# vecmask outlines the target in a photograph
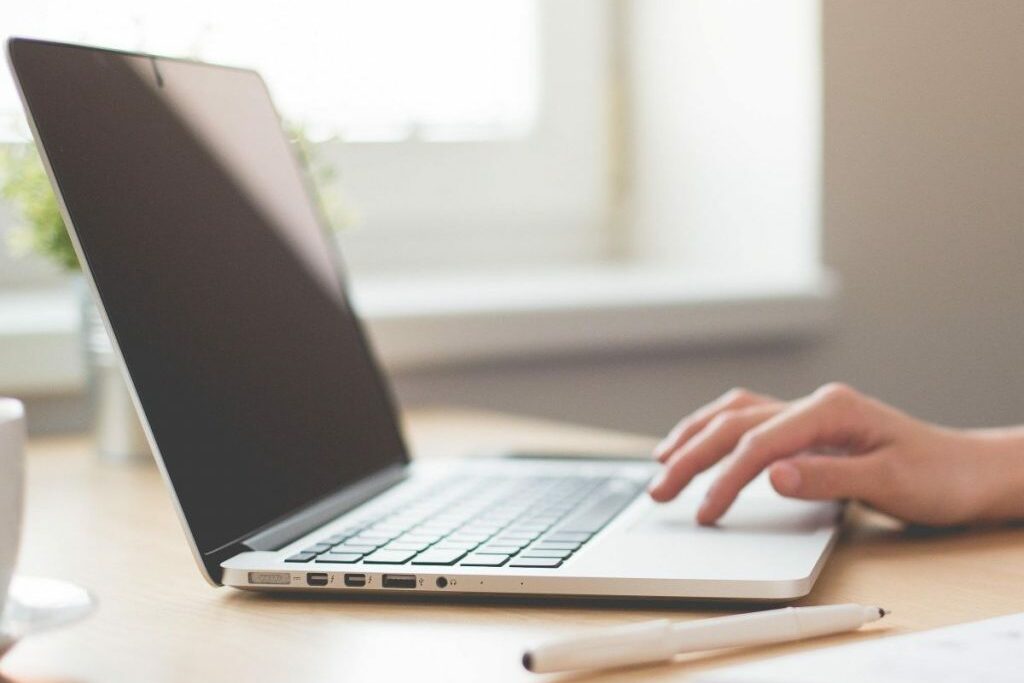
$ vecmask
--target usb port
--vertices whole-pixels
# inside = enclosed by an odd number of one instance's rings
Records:
[[[306,578],[307,584],[311,586],[326,586],[328,583],[328,573],[307,573]]]
[[[366,585],[366,574],[355,574],[351,573],[344,575],[344,585],[350,587],[362,587]]]
[[[411,589],[416,588],[417,581],[415,575],[399,574],[384,574],[382,580],[382,584],[384,588],[400,588]]]

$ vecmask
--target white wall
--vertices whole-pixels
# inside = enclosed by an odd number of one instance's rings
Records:
[[[818,268],[821,173],[821,54],[819,0],[631,0],[625,32],[630,110],[627,125],[631,154],[627,155],[634,255],[678,267],[723,267],[777,274]]]
[[[1024,4],[1017,0],[825,0],[823,10],[825,64],[824,257],[843,277],[842,323],[838,332],[824,341],[797,348],[739,348],[702,354],[665,352],[639,357],[600,357],[498,365],[399,377],[396,384],[404,402],[471,404],[650,432],[662,432],[682,413],[732,385],[743,384],[789,396],[831,379],[844,379],[920,415],[959,425],[1024,422],[1024,47]]]

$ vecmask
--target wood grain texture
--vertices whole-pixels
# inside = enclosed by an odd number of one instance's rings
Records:
[[[89,621],[21,643],[0,664],[2,675],[18,681],[247,681],[544,681],[520,669],[519,658],[525,644],[593,627],[667,616],[687,619],[744,610],[744,606],[679,603],[668,606],[534,602],[411,602],[266,596],[207,586],[195,567],[157,471],[152,465],[129,466],[100,463],[85,438],[37,439],[30,445],[27,523],[20,572],[71,579],[88,586],[100,597],[100,610]],[[779,647],[685,657],[675,664],[552,679],[579,681],[686,680],[694,671],[747,659],[960,622],[1024,610],[1024,527],[1008,527],[945,532],[908,532],[880,516],[855,510],[840,545],[805,605],[853,601],[884,605],[894,614],[862,632]],[[437,409],[409,415],[406,428],[418,457],[457,457],[503,445],[521,448],[643,453],[654,443],[652,439],[493,414]]]

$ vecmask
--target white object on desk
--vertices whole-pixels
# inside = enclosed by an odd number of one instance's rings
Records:
[[[24,447],[26,431],[24,407],[20,401],[12,398],[0,398],[0,615],[4,613],[9,583],[15,567],[20,537],[24,481]]]
[[[900,636],[875,640],[760,661],[753,663],[709,672],[697,678],[698,683],[861,683],[865,681],[881,683],[1019,683],[1024,678],[1024,612],[1006,616]]]
[[[676,623],[665,619],[602,630],[592,634],[542,645],[526,652],[523,658],[524,668],[537,673],[618,667],[670,660],[677,654],[730,647],[762,645],[814,637],[856,629],[885,615],[881,608],[852,604],[779,609]]]
[[[0,618],[0,658],[21,639],[81,620],[93,612],[96,606],[96,600],[89,591],[73,583],[56,579],[21,576],[15,576],[11,583],[7,604]]]

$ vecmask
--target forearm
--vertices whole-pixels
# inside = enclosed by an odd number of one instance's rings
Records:
[[[980,476],[977,484],[979,499],[977,517],[979,521],[993,521],[1024,520],[1024,427],[976,430],[968,432],[968,436],[976,445]]]

